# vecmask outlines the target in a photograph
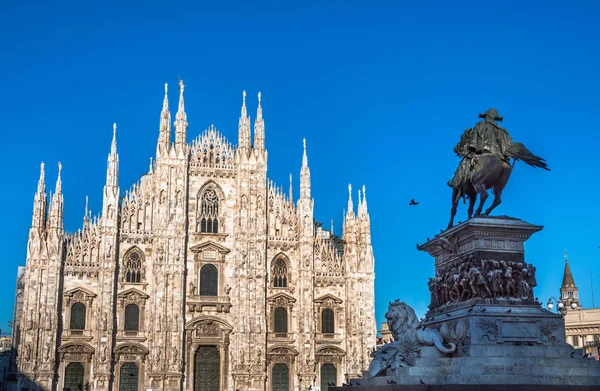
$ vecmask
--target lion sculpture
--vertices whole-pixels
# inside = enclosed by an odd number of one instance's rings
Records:
[[[420,326],[416,315],[413,309],[405,303],[397,300],[393,303],[389,303],[388,310],[385,315],[386,320],[393,337],[394,341],[383,346],[379,349],[370,354],[373,358],[368,371],[373,378],[386,369],[395,369],[408,366],[407,359],[417,357],[420,346],[434,346],[442,353],[449,354],[456,351],[456,345],[452,343],[444,345],[442,336],[438,330],[430,329]]]

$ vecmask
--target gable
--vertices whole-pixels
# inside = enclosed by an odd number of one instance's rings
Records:
[[[118,299],[119,298],[132,298],[132,296],[135,298],[148,299],[149,295],[135,288],[131,288],[117,294]]]
[[[344,301],[339,298],[335,296],[330,294],[326,294],[314,300],[316,304],[317,303],[325,303],[327,302],[333,304],[333,303],[338,304],[340,304]]]
[[[201,243],[190,248],[190,251],[197,253],[208,250],[213,250],[217,251],[221,254],[226,254],[230,252],[231,251],[227,248],[213,241],[209,240],[206,241]]]

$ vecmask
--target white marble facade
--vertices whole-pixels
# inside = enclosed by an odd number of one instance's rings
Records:
[[[82,229],[71,235],[63,231],[63,198],[60,171],[55,190],[47,197],[43,164],[36,194],[24,273],[19,279],[14,329],[20,387],[49,389],[140,390],[304,390],[334,381],[338,384],[368,368],[369,354],[376,344],[376,326],[374,310],[374,262],[365,190],[359,191],[357,214],[350,197],[341,240],[314,223],[310,176],[305,142],[300,175],[300,194],[295,198],[268,179],[264,121],[259,96],[253,139],[244,94],[236,148],[212,125],[189,144],[182,82],[174,125],[174,143],[166,84],[156,154],[148,172],[128,190],[121,193],[118,181],[118,159],[115,126],[108,164],[101,214],[92,218],[87,208]]]

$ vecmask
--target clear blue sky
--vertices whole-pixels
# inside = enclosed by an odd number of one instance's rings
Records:
[[[176,3],[122,2],[118,6],[99,1],[82,9],[81,2],[4,2],[0,7],[0,35],[2,39],[0,114],[3,140],[1,174],[4,190],[0,193],[2,254],[4,280],[0,287],[0,328],[5,329],[12,316],[16,267],[25,263],[27,237],[40,161],[47,162],[47,187],[54,188],[57,161],[62,161],[66,230],[75,232],[81,225],[86,195],[95,214],[100,208],[113,122],[117,122],[121,189],[126,190],[148,169],[149,157],[154,155],[165,81],[175,87],[179,75],[185,80],[189,140],[213,123],[235,144],[242,90],[247,89],[250,114],[255,117],[256,93],[262,90],[270,177],[287,188],[289,172],[294,174],[297,193],[303,136],[307,140],[316,218],[327,223],[333,217],[339,234],[349,184],[366,185],[376,261],[376,312],[380,322],[389,300],[401,298],[422,314],[428,302],[427,278],[433,274],[433,260],[414,247],[446,226],[451,191],[446,185],[459,161],[451,150],[466,127],[474,126],[479,113],[496,106],[512,136],[549,161],[551,173],[518,164],[497,211],[546,227],[526,243],[527,259],[538,267],[537,295],[543,300],[558,293],[564,265],[563,251],[568,250],[583,306],[591,307],[590,267],[595,274],[596,302],[600,304],[599,172],[599,68],[600,8],[597,1],[492,2],[412,2],[342,1],[267,2],[260,5],[232,1]],[[407,207],[412,197],[422,202],[418,207]],[[170,96],[173,108],[178,95],[173,87]],[[457,219],[464,220],[465,209],[462,205]]]

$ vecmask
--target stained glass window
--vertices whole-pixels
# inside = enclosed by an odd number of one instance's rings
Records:
[[[200,296],[218,296],[218,273],[217,268],[211,264],[207,264],[201,267],[200,274],[200,285],[199,289],[200,293]]]
[[[336,367],[332,364],[328,363],[321,366],[321,391],[328,391],[329,387],[329,384],[337,384],[337,374]]]
[[[335,332],[334,323],[334,313],[332,309],[327,308],[322,311],[322,324],[321,322],[322,329],[322,333],[333,333]]]
[[[65,370],[65,379],[64,388],[73,391],[82,391],[84,383],[84,367],[82,363],[77,362],[73,362],[68,364]]]
[[[199,216],[200,220],[200,232],[205,233],[218,233],[218,217],[219,199],[215,190],[211,188],[207,188],[201,195],[200,200]]]
[[[288,329],[287,309],[280,307],[275,310],[274,315],[274,319],[275,333],[287,333]]]
[[[124,262],[124,269],[123,273],[125,282],[136,283],[141,282],[142,272],[143,257],[141,253],[136,249],[130,251],[125,255]]]
[[[138,391],[138,368],[135,362],[125,362],[121,368],[120,372],[119,387],[119,391]]]
[[[72,305],[71,309],[70,320],[70,330],[84,330],[86,322],[86,308],[85,304],[79,302]]]
[[[285,260],[278,258],[275,262],[273,269],[273,287],[287,287],[288,283],[288,273],[287,266]]]
[[[129,304],[125,309],[125,328],[124,326],[125,331],[139,331],[139,307],[134,304]]]
[[[289,391],[289,368],[286,364],[278,363],[273,366],[272,375],[273,378],[272,383],[272,391]]]

